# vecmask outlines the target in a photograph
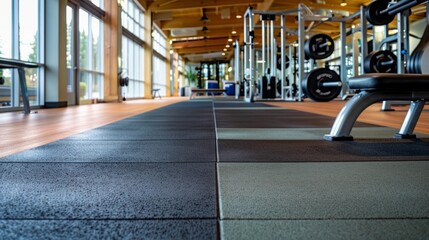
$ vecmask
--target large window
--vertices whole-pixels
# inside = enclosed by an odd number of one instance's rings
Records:
[[[153,47],[154,51],[161,55],[162,57],[166,58],[167,56],[167,51],[166,46],[167,42],[166,38],[159,28],[157,27],[156,26],[153,32]]]
[[[80,57],[79,59],[80,73],[80,99],[98,99],[104,97],[103,90],[104,75],[103,60],[103,45],[104,47],[102,21],[93,15],[82,9],[79,9],[79,43],[80,49],[79,53]]]
[[[122,95],[127,98],[140,98],[144,97],[144,39],[143,41],[144,33],[144,12],[142,7],[133,0],[125,0],[122,9],[122,15],[121,13],[123,31],[122,42],[122,68],[129,78],[129,83],[128,87],[122,87]]]
[[[128,87],[123,88],[123,96],[129,98],[140,98],[144,97],[144,50],[142,46],[128,38],[123,35],[122,42],[122,66],[124,70],[127,74],[129,79],[129,83]]]
[[[167,58],[167,51],[166,47],[167,41],[165,36],[156,25],[153,31],[152,36],[153,41],[152,42],[154,51],[153,60],[153,89],[160,89],[160,95],[165,96],[167,91],[166,84],[168,80],[166,74],[167,62],[166,64]]]
[[[137,37],[141,39],[144,39],[144,12],[141,6],[137,4],[134,0],[124,0],[122,8],[121,19],[122,17],[122,26],[132,33]]]
[[[0,18],[0,57],[4,58],[37,63],[41,63],[40,54],[40,46],[39,42],[40,36],[39,26],[43,24],[42,20],[43,13],[41,12],[44,0],[0,0],[0,7],[1,11]],[[18,107],[22,106],[22,99],[20,95],[18,80],[18,75],[16,70],[6,69],[0,70],[0,75],[5,81],[4,85],[0,85],[0,108],[9,107]],[[26,84],[27,84],[30,103],[32,106],[40,104],[40,98],[41,80],[43,68],[36,68],[32,69],[25,69]]]
[[[159,93],[163,96],[165,96],[167,91],[166,84],[167,79],[166,76],[166,64],[165,60],[154,55],[153,60],[153,78],[154,80],[153,85],[153,89],[160,89]]]

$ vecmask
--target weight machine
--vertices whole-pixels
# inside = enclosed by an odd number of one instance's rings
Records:
[[[280,38],[280,57],[279,61],[281,62],[280,68],[281,98],[286,100],[285,88],[286,90],[285,83],[286,67],[284,63],[286,62],[285,39],[285,16],[295,14],[298,10],[280,11],[254,11],[250,6],[244,14],[244,55],[243,59],[244,81],[244,100],[247,102],[254,102],[256,83],[256,77],[255,44],[254,40],[255,36],[255,28],[260,26],[254,26],[255,15],[261,17],[262,39],[262,68],[264,72],[267,65],[267,68],[266,74],[268,75],[266,80],[270,82],[269,86],[271,93],[269,98],[275,98],[275,92],[276,88],[275,83],[276,79],[277,57],[277,48],[274,35],[274,21],[276,16],[280,17]],[[264,39],[269,39],[268,48],[265,48],[266,44]],[[264,24],[266,20],[268,24]],[[274,90],[274,95],[271,94]]]

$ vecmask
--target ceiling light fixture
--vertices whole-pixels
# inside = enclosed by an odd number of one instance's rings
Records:
[[[236,34],[238,33],[234,30],[233,29],[231,33],[235,35]]]
[[[205,21],[203,22],[208,21],[209,21],[209,19],[206,14],[204,7],[202,10],[203,14],[203,15],[200,20],[201,21]]]
[[[340,2],[340,6],[347,6],[347,4],[345,0],[342,0],[341,4]]]

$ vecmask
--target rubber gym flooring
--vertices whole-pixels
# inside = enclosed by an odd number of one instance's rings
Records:
[[[334,118],[256,103],[248,104],[243,102],[207,100],[195,100],[178,103],[148,112],[29,150],[0,159],[0,239],[429,239],[429,135],[418,134],[418,140],[397,140],[390,138],[398,130],[369,124],[357,123],[352,133],[356,140],[352,142],[330,142],[322,140],[323,134],[328,133]]]

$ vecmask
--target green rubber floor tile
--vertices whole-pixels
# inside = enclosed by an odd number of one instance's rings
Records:
[[[316,163],[219,163],[220,204],[220,215],[222,220],[235,219],[351,219],[429,218],[429,162],[425,161],[418,162],[409,161],[405,162],[356,162]]]
[[[236,240],[267,239],[287,239],[292,240],[296,239],[339,240],[357,240],[380,239],[398,240],[407,239],[427,239],[429,235],[429,219],[423,219],[412,220],[406,219],[383,219],[381,220],[269,220],[265,221],[251,220],[233,220],[221,221],[221,239],[226,240],[232,239]]]

